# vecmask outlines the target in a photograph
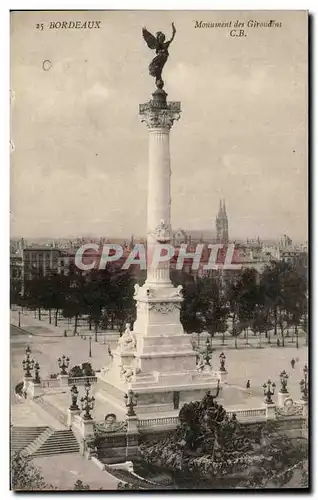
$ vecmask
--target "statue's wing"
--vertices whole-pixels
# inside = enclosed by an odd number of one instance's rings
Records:
[[[143,37],[147,44],[150,49],[155,49],[156,47],[156,40],[155,36],[150,33],[145,27],[144,29],[143,27],[142,32]]]

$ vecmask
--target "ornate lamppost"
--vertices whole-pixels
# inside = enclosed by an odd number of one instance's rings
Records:
[[[92,395],[92,398],[90,395],[91,383],[90,385],[88,378],[87,381],[85,385],[85,392],[86,392],[85,396],[80,399],[81,404],[82,408],[82,411],[84,411],[83,419],[86,420],[92,420],[92,415],[91,417],[90,411],[92,411],[94,407],[95,399]]]
[[[32,359],[30,359],[31,350],[29,346],[27,346],[26,349],[26,358],[22,361],[23,369],[25,372],[25,377],[32,377],[31,370],[33,370],[34,366],[34,360]]]
[[[210,356],[211,350],[211,344],[209,338],[207,338],[206,343],[206,349],[204,355],[205,364],[210,367],[211,365],[210,360],[211,362],[211,354]]]
[[[274,395],[275,391],[276,384],[269,379],[268,379],[267,383],[264,383],[263,386],[265,399],[265,403],[268,404],[273,404],[272,396]]]
[[[39,384],[41,382],[39,374],[40,368],[40,366],[38,362],[37,361],[34,365],[35,375],[33,382],[37,384]]]
[[[136,394],[131,390],[129,390],[127,395],[126,393],[125,395],[126,407],[128,408],[127,415],[128,416],[136,416],[136,414],[134,410],[134,408],[137,404],[137,402],[138,394]]]
[[[226,371],[225,367],[225,363],[226,357],[224,353],[222,351],[219,357],[220,361],[220,366],[219,371],[223,371],[222,372]]]
[[[91,337],[89,337],[89,357],[91,358],[92,357],[91,344]]]
[[[288,393],[287,386],[289,376],[288,375],[284,369],[280,374],[280,379],[281,385],[280,392],[283,393]]]
[[[79,392],[75,384],[71,387],[70,393],[71,393],[72,402],[70,406],[70,410],[78,410],[79,408],[77,403]]]
[[[67,375],[67,371],[66,370],[68,367],[70,362],[70,358],[69,357],[65,357],[65,355],[63,355],[62,358],[58,358],[58,365],[61,370],[60,375]]]
[[[302,398],[302,400],[307,402],[308,400],[308,368],[306,363],[303,370],[304,376],[304,377],[300,382],[300,390],[302,394],[301,400]]]

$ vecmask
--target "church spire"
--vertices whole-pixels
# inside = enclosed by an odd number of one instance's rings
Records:
[[[222,214],[222,199],[220,199],[219,206],[219,210],[218,215],[221,216]]]
[[[223,215],[226,215],[226,210],[225,199],[223,199],[223,206],[222,211]]]

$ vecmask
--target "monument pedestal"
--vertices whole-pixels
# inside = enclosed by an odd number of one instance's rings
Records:
[[[190,335],[184,333],[180,320],[180,304],[182,300],[179,289],[174,288],[171,283],[166,287],[150,287],[147,283],[141,288],[136,287],[135,298],[137,302],[137,317],[132,334],[135,340],[134,351],[120,353],[120,347],[115,351],[112,366],[106,373],[98,374],[98,380],[97,396],[111,402],[121,408],[125,407],[124,397],[129,389],[138,394],[138,403],[135,409],[138,416],[145,414],[170,413],[175,410],[177,415],[183,403],[201,399],[207,391],[217,387],[219,377],[212,370],[198,371],[196,365],[196,358],[197,354],[193,349]]]

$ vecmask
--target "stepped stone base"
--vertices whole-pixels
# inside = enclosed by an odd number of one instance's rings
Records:
[[[191,343],[191,336],[184,333],[180,318],[180,307],[182,300],[180,286],[175,288],[169,279],[169,267],[151,270],[146,282],[141,288],[136,284],[134,297],[137,303],[137,316],[132,333],[128,325],[113,354],[113,360],[111,366],[98,374],[97,397],[106,400],[121,409],[125,408],[125,394],[131,389],[138,397],[135,411],[138,416],[160,413],[163,417],[165,413],[178,412],[184,403],[201,399],[208,390],[217,389],[219,377],[216,373],[209,369],[203,372],[198,372],[196,363],[197,355]]]
[[[212,372],[205,372],[201,374],[194,372],[185,371],[176,373],[171,372],[167,373],[154,372],[151,374],[141,374],[134,380],[129,383],[111,378],[110,372],[106,378],[103,374],[98,376],[98,381],[96,393],[97,398],[107,401],[121,409],[125,409],[125,394],[131,389],[134,393],[138,394],[137,405],[134,410],[139,417],[146,414],[155,414],[159,412],[162,416],[175,410],[177,415],[183,404],[187,402],[199,400],[205,395],[208,390],[215,390],[218,384],[218,380]]]

